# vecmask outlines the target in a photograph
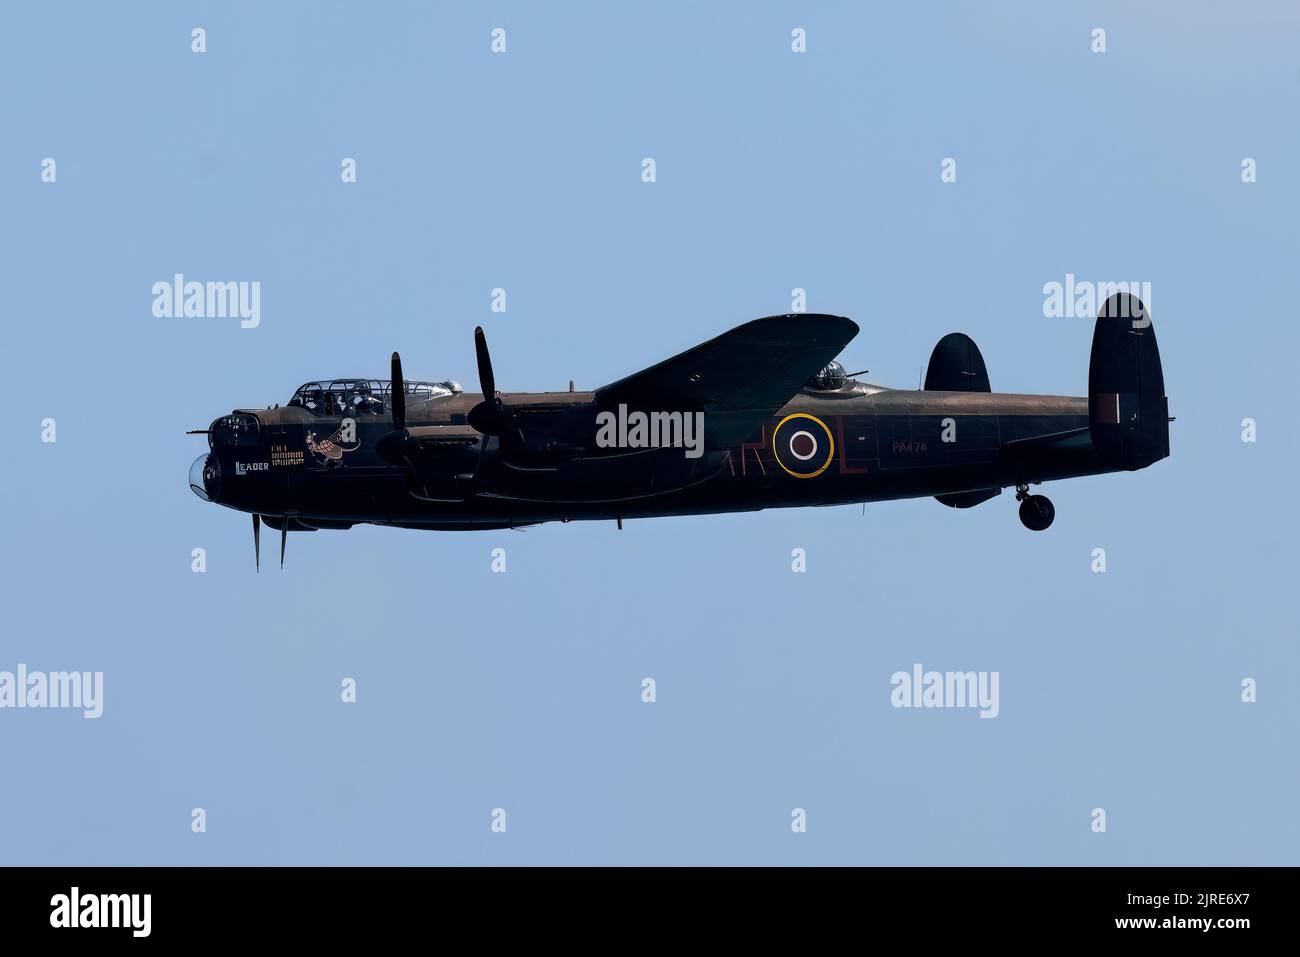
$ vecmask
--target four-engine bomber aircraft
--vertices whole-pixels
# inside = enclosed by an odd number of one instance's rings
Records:
[[[1168,410],[1155,334],[1144,305],[1135,297],[1120,293],[1106,301],[1095,324],[1086,398],[992,393],[985,363],[973,340],[958,332],[942,338],[931,355],[923,390],[895,390],[854,380],[834,359],[859,330],[850,318],[813,314],[777,316],[751,321],[688,351],[591,392],[498,393],[483,331],[474,332],[481,394],[464,393],[456,383],[405,381],[398,353],[393,353],[391,380],[342,379],[304,384],[283,408],[234,411],[194,434],[207,434],[210,448],[190,469],[190,486],[202,499],[251,513],[256,551],[261,520],[281,532],[281,565],[287,532],[349,528],[358,522],[430,530],[503,529],[553,521],[633,518],[759,510],[770,507],[842,504],[930,496],[955,509],[975,506],[1014,486],[1022,524],[1038,532],[1051,526],[1055,509],[1046,496],[1028,493],[1031,483],[1145,467],[1168,455]]]

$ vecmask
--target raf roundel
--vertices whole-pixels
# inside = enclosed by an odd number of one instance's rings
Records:
[[[834,440],[828,427],[817,417],[804,413],[794,413],[783,418],[773,432],[772,449],[777,463],[789,474],[797,478],[813,478],[824,472],[831,462],[834,454]]]

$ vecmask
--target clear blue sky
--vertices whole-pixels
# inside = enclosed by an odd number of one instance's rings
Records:
[[[1280,1],[1236,4],[466,3],[21,4],[0,25],[0,261],[4,262],[3,581],[0,669],[104,671],[104,714],[0,710],[0,864],[701,863],[1296,864],[1298,833],[1295,428],[1300,9]],[[200,503],[185,482],[203,439],[182,434],[235,407],[285,402],[299,382],[323,376],[382,375],[397,348],[411,377],[473,379],[472,327],[486,326],[503,389],[593,388],[754,317],[789,310],[791,288],[806,288],[809,309],[853,316],[863,329],[842,358],[874,381],[910,388],[939,336],[962,329],[981,344],[997,391],[1084,394],[1091,321],[1044,318],[1042,286],[1071,272],[1084,279],[1149,281],[1171,404],[1173,457],[1145,471],[1054,484],[1057,524],[1039,536],[1020,527],[1010,494],[961,513],[928,500],[835,508],[456,535],[366,528],[292,537],[287,568],[254,573],[248,516]],[[1000,716],[891,708],[889,676],[918,662],[931,669],[1000,671]],[[179,271],[194,279],[262,282],[262,325],[154,318],[151,285]],[[507,288],[508,313],[489,312],[491,288]],[[491,808],[507,809],[507,833],[489,832]],[[359,182],[340,183],[342,158],[357,159]],[[641,158],[657,159],[658,183],[640,182]],[[507,548],[508,573],[490,572],[492,548]],[[942,158],[957,158],[958,182],[940,183]],[[1258,680],[1258,703],[1240,702],[1242,678]],[[792,28],[807,29],[808,53],[790,52]],[[344,677],[357,679],[358,703],[339,702]],[[190,572],[192,548],[207,549],[207,574]],[[496,26],[507,29],[507,54],[488,52]],[[1257,159],[1258,183],[1241,183],[1242,158]],[[808,833],[791,833],[793,807],[807,809]],[[794,547],[807,549],[807,574],[789,571]],[[193,27],[207,29],[207,53],[190,52]],[[207,810],[207,833],[190,833],[193,807]],[[39,441],[43,418],[57,419],[57,443]],[[1090,831],[1092,808],[1106,808],[1108,832]],[[1258,443],[1240,441],[1246,416],[1258,419]],[[644,676],[658,681],[656,704],[639,699]],[[57,183],[40,182],[43,158],[57,160]],[[1096,26],[1107,29],[1107,53],[1089,50]],[[1089,570],[1096,547],[1107,549],[1107,574]]]

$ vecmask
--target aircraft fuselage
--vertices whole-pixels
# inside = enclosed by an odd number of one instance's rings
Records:
[[[685,487],[658,493],[652,488],[612,488],[598,477],[566,476],[562,502],[554,500],[547,484],[558,481],[542,454],[534,467],[515,469],[501,462],[491,439],[477,476],[469,478],[480,440],[465,424],[465,415],[482,397],[463,393],[409,413],[408,423],[415,431],[445,429],[465,436],[466,471],[441,491],[411,490],[406,472],[375,454],[376,441],[394,427],[389,416],[356,416],[353,441],[322,450],[322,442],[345,426],[343,416],[319,416],[297,407],[240,412],[257,418],[255,444],[224,443],[215,435],[208,462],[215,460],[217,475],[208,496],[223,505],[268,516],[296,518],[304,524],[368,523],[441,528],[498,527],[561,520],[606,519],[745,511],[777,507],[842,504],[961,493],[1120,470],[1103,462],[1093,451],[1088,434],[1088,400],[1082,397],[898,390],[854,391],[826,394],[799,393],[747,440],[728,450],[707,452],[693,465],[697,477]],[[513,404],[552,413],[564,408],[579,416],[591,393],[543,393],[509,397]],[[650,475],[665,462],[687,459],[685,448],[623,451],[624,468]]]

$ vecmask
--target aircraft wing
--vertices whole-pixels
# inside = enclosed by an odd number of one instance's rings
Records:
[[[704,439],[709,448],[728,448],[744,440],[798,392],[804,383],[838,355],[860,330],[856,323],[845,317],[807,313],[767,317],[751,321],[669,359],[596,390],[594,404],[603,409],[613,409],[624,402],[630,411],[704,411]]]

